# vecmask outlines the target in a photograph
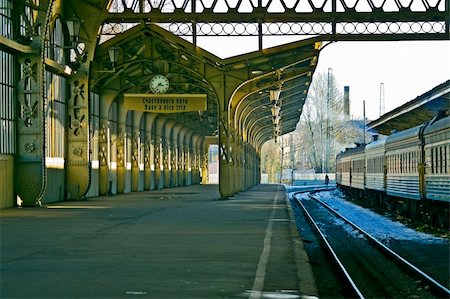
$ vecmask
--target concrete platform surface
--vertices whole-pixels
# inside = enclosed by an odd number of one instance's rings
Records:
[[[85,201],[50,204],[41,208],[17,208],[0,210],[1,247],[0,298],[297,298],[317,295],[311,271],[286,203],[285,187],[274,185],[259,185],[228,200],[221,200],[217,185],[203,185],[94,198]]]

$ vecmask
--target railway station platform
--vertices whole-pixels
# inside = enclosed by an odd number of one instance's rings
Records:
[[[227,200],[220,200],[218,185],[197,185],[157,191],[131,193],[109,197],[98,197],[85,201],[55,203],[39,208],[13,208],[0,210],[1,244],[1,285],[0,298],[307,298],[318,295],[308,260],[297,232],[295,222],[287,202],[284,186],[275,185],[258,185]]]

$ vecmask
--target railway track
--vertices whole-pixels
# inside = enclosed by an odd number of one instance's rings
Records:
[[[324,247],[339,270],[344,287],[345,297],[360,298],[450,298],[450,290],[445,287],[428,275],[387,247],[369,234],[341,215],[332,208],[320,200],[318,194],[310,194],[307,200],[301,200],[296,197],[298,203],[306,217],[319,235]]]

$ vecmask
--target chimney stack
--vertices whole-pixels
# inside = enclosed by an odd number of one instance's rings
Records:
[[[350,118],[350,105],[349,90],[349,86],[344,86],[344,116],[346,120],[349,120]]]

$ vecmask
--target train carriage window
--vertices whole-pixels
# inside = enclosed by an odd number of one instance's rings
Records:
[[[412,173],[411,168],[411,152],[410,152],[406,155],[408,155],[408,172],[411,173]]]
[[[439,173],[439,160],[438,151],[438,147],[435,147],[434,151],[435,151],[434,155],[435,167],[435,172],[436,174]]]
[[[391,157],[391,173],[394,173],[395,171],[395,158],[394,160],[395,156],[393,154]]]
[[[409,164],[408,153],[405,153],[405,172],[408,173],[409,173]]]
[[[448,164],[448,152],[447,150],[448,146],[445,146],[444,149],[444,165],[445,173],[449,173]]]
[[[396,161],[397,163],[396,155],[393,155],[392,158],[392,173],[396,173],[397,166]]]
[[[394,155],[391,155],[390,158],[390,173],[394,173],[394,165],[395,167]]]
[[[392,173],[396,173],[396,162],[397,158],[396,160],[396,155],[392,155]]]
[[[442,175],[443,171],[443,148],[441,145],[439,148],[439,158],[440,172]]]
[[[430,150],[430,156],[431,160],[430,165],[431,163],[430,167],[431,165],[431,173],[434,173],[434,159],[433,154],[434,152],[432,147]]]
[[[401,156],[401,173],[405,173],[407,172],[406,163],[406,153],[403,153]]]
[[[391,154],[388,158],[388,163],[387,167],[388,173],[392,173],[392,157]]]

